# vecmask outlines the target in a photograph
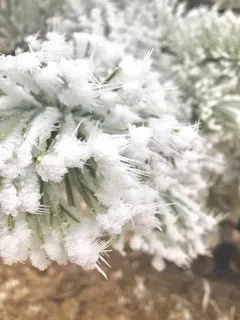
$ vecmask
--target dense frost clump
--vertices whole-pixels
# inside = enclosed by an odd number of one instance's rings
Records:
[[[100,35],[77,32],[68,35],[68,42],[59,33],[49,33],[46,40],[40,40],[33,36],[28,37],[29,50],[15,55],[0,56],[0,220],[0,253],[6,264],[30,259],[31,263],[43,271],[52,260],[64,265],[68,261],[81,265],[85,269],[97,268],[102,273],[101,262],[107,263],[105,255],[109,249],[110,241],[127,233],[131,233],[131,247],[149,252],[154,256],[154,266],[160,269],[164,258],[173,261],[179,265],[186,265],[199,254],[205,254],[204,237],[215,226],[216,220],[201,210],[206,196],[206,181],[201,178],[206,158],[204,143],[197,133],[197,126],[179,123],[175,115],[177,98],[168,91],[166,84],[161,84],[158,73],[152,72],[150,53],[140,59],[126,53],[123,47],[115,42],[110,42]],[[83,197],[90,209],[88,213],[81,211],[79,203]]]
[[[239,103],[240,99],[239,78],[239,43],[237,35],[240,30],[240,17],[236,12],[224,9],[233,7],[237,10],[236,1],[215,1],[216,5],[210,7],[200,6],[188,11],[184,2],[173,0],[150,1],[142,0],[139,7],[139,0],[131,1],[90,0],[87,4],[80,0],[70,0],[65,8],[64,13],[49,20],[49,26],[70,34],[74,31],[81,30],[104,35],[116,43],[123,43],[127,51],[141,57],[152,47],[153,68],[159,73],[161,83],[174,88],[175,101],[174,114],[177,119],[192,123],[199,121],[201,125],[201,132],[205,135],[208,148],[212,154],[216,154],[225,161],[225,169],[221,170],[222,161],[218,161],[211,165],[212,175],[212,185],[216,184],[211,190],[214,194],[214,206],[225,211],[232,210],[228,203],[236,203],[236,197],[240,202],[239,191],[239,131],[240,126]]]
[[[34,266],[44,270],[52,259],[62,264],[70,261],[88,269],[97,267],[100,271],[100,262],[106,262],[104,257],[110,244],[107,238],[121,234],[125,228],[135,230],[137,234],[132,242],[139,247],[143,241],[147,242],[150,253],[175,261],[178,265],[186,264],[199,253],[204,253],[203,238],[206,232],[214,226],[215,220],[202,212],[200,206],[193,202],[188,196],[193,187],[200,192],[206,187],[198,172],[193,178],[186,175],[191,167],[192,172],[199,170],[199,155],[203,147],[195,127],[180,124],[171,114],[171,100],[166,98],[164,88],[159,84],[158,75],[150,71],[150,57],[139,60],[125,53],[122,48],[101,38],[82,33],[75,34],[73,39],[67,42],[58,34],[50,33],[47,40],[42,42],[32,38],[29,51],[13,56],[1,56],[0,61],[0,125],[1,129],[0,158],[0,170],[1,182],[0,201],[1,223],[0,253],[6,263],[24,261],[29,258]],[[84,212],[79,212],[77,191],[92,209],[86,218]],[[180,185],[189,179],[186,187]]]

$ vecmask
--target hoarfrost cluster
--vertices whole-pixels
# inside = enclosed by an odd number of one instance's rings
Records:
[[[217,207],[225,211],[230,210],[228,202],[235,202],[234,198],[238,197],[239,181],[239,130],[240,126],[239,107],[239,43],[238,38],[240,22],[240,16],[230,9],[224,11],[223,8],[232,8],[237,9],[236,1],[215,1],[216,5],[210,7],[200,6],[188,11],[186,4],[174,0],[152,1],[141,1],[141,7],[138,1],[130,1],[132,3],[113,1],[108,5],[109,1],[92,1],[90,7],[82,20],[82,24],[71,24],[73,29],[86,27],[90,32],[100,32],[116,43],[124,43],[126,50],[139,55],[145,54],[150,46],[153,50],[152,56],[154,69],[160,74],[162,83],[168,81],[178,94],[178,106],[175,110],[175,116],[182,121],[181,115],[191,123],[200,122],[201,126],[201,132],[205,135],[208,149],[217,154],[221,161],[217,161],[211,166],[213,179],[211,185],[215,185],[213,192]],[[74,7],[82,8],[80,0],[74,0]],[[226,190],[235,189],[234,194],[229,194]],[[65,16],[68,17],[70,11],[66,10]],[[223,171],[222,162],[226,163]],[[179,104],[179,96],[183,102]]]
[[[188,265],[197,255],[206,253],[205,237],[216,225],[217,219],[207,213],[205,206],[208,195],[209,173],[213,161],[206,145],[206,141],[198,135],[198,123],[190,125],[189,106],[185,109],[179,97],[179,92],[172,81],[160,72],[152,71],[152,55],[156,66],[156,53],[151,55],[152,44],[147,42],[141,50],[128,39],[122,38],[123,32],[119,24],[118,30],[110,24],[103,23],[102,14],[109,21],[122,23],[124,17],[116,21],[118,6],[109,2],[107,11],[103,0],[93,10],[94,2],[84,3],[80,8],[78,0],[65,3],[62,14],[43,21],[51,32],[34,34],[37,30],[34,26],[31,32],[22,32],[24,45],[15,38],[9,42],[11,50],[15,49],[15,55],[1,55],[0,63],[0,254],[5,263],[11,264],[20,261],[30,260],[33,265],[44,271],[53,260],[63,265],[69,261],[77,264],[88,270],[96,268],[105,275],[104,264],[108,265],[107,256],[111,242],[123,251],[122,246],[127,238],[132,248],[150,253],[153,257],[153,265],[160,271],[164,266],[164,259],[172,261],[180,266]],[[84,199],[90,210],[82,210],[81,205]],[[129,38],[141,39],[129,32]],[[223,170],[220,164],[218,170]]]

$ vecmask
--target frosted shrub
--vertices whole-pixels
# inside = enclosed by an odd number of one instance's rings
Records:
[[[151,61],[149,55],[141,60],[125,53],[123,48],[100,37],[83,33],[75,33],[67,43],[58,33],[49,33],[45,42],[32,37],[28,38],[30,50],[13,56],[0,56],[0,133],[0,210],[1,216],[0,253],[5,263],[30,260],[33,265],[44,271],[52,260],[62,264],[69,262],[78,264],[86,270],[96,268],[104,274],[102,263],[108,264],[106,257],[111,242],[125,232],[135,232],[131,245],[155,255],[155,262],[165,258],[184,266],[199,254],[205,253],[204,240],[205,234],[215,226],[216,220],[202,212],[201,205],[195,203],[194,198],[205,197],[206,183],[201,177],[201,159],[204,159],[202,139],[198,136],[196,126],[181,125],[172,114],[172,101],[164,86],[160,84],[158,74],[151,71]],[[80,206],[81,199],[85,200],[91,210],[85,212]]]
[[[176,104],[172,111],[175,117],[179,120],[194,123],[199,121],[202,132],[205,136],[207,142],[206,146],[212,155],[217,154],[221,161],[208,160],[212,171],[212,180],[209,186],[213,195],[210,204],[226,212],[233,209],[228,204],[236,203],[236,198],[239,198],[239,130],[240,126],[239,107],[239,44],[238,37],[240,25],[240,19],[239,15],[229,10],[220,13],[219,9],[233,7],[237,9],[236,1],[215,1],[216,5],[210,8],[202,6],[187,11],[184,3],[173,0],[151,1],[141,1],[141,7],[138,1],[107,1],[91,0],[87,10],[81,4],[82,0],[71,0],[72,8],[79,8],[73,12],[69,9],[60,17],[60,21],[55,17],[50,24],[61,27],[66,30],[74,30],[82,29],[103,34],[116,43],[123,43],[127,51],[136,54],[140,57],[146,53],[149,48],[153,49],[152,55],[154,69],[159,73],[161,83],[166,85],[166,80],[174,90]],[[66,21],[72,21],[71,29]],[[223,171],[222,162],[226,163]],[[83,18],[83,11],[86,13]]]

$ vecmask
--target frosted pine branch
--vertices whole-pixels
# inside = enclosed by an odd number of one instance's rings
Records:
[[[187,12],[184,3],[179,4],[175,0],[153,1],[142,1],[140,7],[138,1],[127,2],[123,1],[117,2],[102,1],[92,0],[89,4],[88,10],[81,11],[80,0],[71,1],[79,8],[74,17],[67,10],[63,16],[53,19],[50,24],[61,27],[61,30],[86,30],[103,34],[116,43],[124,43],[126,50],[140,56],[145,55],[149,48],[153,48],[152,58],[154,67],[160,75],[160,81],[164,84],[167,80],[171,88],[175,88],[171,92],[177,105],[171,112],[178,119],[194,123],[200,120],[201,132],[205,134],[208,148],[211,154],[217,154],[221,161],[216,161],[212,156],[208,163],[212,170],[213,180],[223,182],[215,184],[221,189],[217,202],[221,202],[220,209],[228,210],[228,204],[223,202],[223,196],[236,179],[239,168],[239,73],[239,45],[236,35],[239,29],[239,16],[229,10],[219,12],[220,6],[206,7],[202,6]],[[218,5],[225,3],[231,4],[231,1],[219,1]],[[222,170],[222,159],[225,164],[224,170]],[[73,22],[70,28],[69,21]]]
[[[158,75],[151,71],[151,61],[149,56],[139,60],[124,52],[122,48],[100,37],[91,36],[85,33],[78,33],[67,43],[62,36],[51,32],[45,42],[31,37],[30,51],[0,58],[0,124],[1,128],[0,159],[0,172],[1,180],[0,203],[1,220],[0,253],[6,264],[30,259],[31,263],[43,271],[52,260],[62,264],[70,261],[88,269],[96,268],[103,273],[101,263],[106,263],[105,254],[109,249],[109,242],[106,238],[112,239],[128,230],[136,230],[150,243],[152,237],[158,237],[169,251],[174,246],[178,247],[177,255],[169,256],[151,245],[150,252],[167,259],[178,258],[178,265],[187,263],[199,253],[204,253],[203,241],[206,232],[215,226],[215,219],[203,213],[200,206],[192,201],[179,186],[181,167],[185,167],[190,153],[201,152],[203,144],[194,127],[181,125],[171,114],[171,102],[166,98],[164,88],[160,84]],[[78,207],[78,192],[91,209],[87,217]],[[175,205],[182,210],[176,212]],[[174,205],[168,205],[174,199]],[[199,188],[204,191],[204,184]],[[196,177],[201,177],[200,171]]]

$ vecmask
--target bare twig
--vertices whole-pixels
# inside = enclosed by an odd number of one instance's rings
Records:
[[[211,288],[209,282],[205,279],[203,279],[202,282],[203,282],[204,292],[202,303],[202,309],[203,313],[205,313],[208,307],[209,303],[210,296],[211,292]]]

